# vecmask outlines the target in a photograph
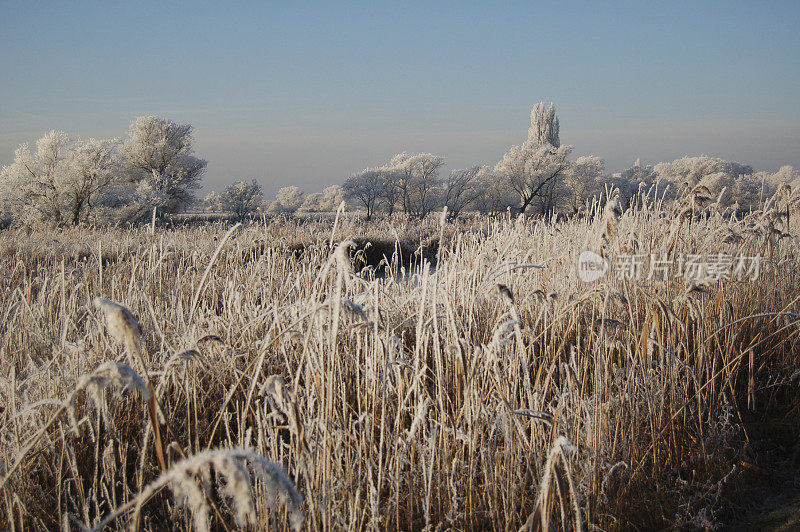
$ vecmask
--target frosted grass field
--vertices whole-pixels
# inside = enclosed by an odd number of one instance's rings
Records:
[[[10,530],[139,526],[144,529],[231,529],[241,525],[257,529],[505,529],[551,526],[561,529],[695,528],[733,522],[748,510],[747,501],[770,481],[769,472],[792,464],[797,427],[799,248],[785,218],[772,208],[736,218],[713,206],[701,211],[689,197],[673,205],[640,201],[623,213],[607,206],[586,216],[552,223],[508,216],[445,224],[432,215],[424,223],[266,220],[232,228],[222,222],[198,227],[43,231],[6,230],[0,233],[0,471],[3,482],[0,527]],[[577,275],[578,256],[587,249],[615,264],[621,256],[658,254],[670,259],[696,254],[762,257],[756,279],[699,282],[671,274],[667,280],[606,275],[588,284]],[[125,306],[134,322],[103,303],[92,304],[97,297]],[[420,249],[410,260],[391,249]]]

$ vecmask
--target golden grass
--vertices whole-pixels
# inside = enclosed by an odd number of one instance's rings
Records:
[[[311,529],[414,529],[442,525],[459,529],[510,528],[542,522],[577,528],[696,526],[731,509],[730,489],[752,481],[746,448],[756,436],[747,432],[755,420],[797,434],[797,321],[800,273],[796,240],[775,236],[759,212],[740,222],[715,213],[686,222],[674,209],[658,206],[549,224],[537,220],[481,219],[441,229],[438,219],[415,225],[384,221],[368,227],[343,216],[331,240],[360,243],[357,250],[330,246],[332,223],[262,222],[228,231],[222,224],[164,230],[79,229],[34,233],[6,230],[0,237],[0,470],[22,460],[2,491],[0,527],[54,529],[65,523],[92,528],[117,509],[139,505],[141,494],[162,476],[151,442],[152,423],[140,400],[129,394],[108,402],[103,416],[78,396],[74,421],[58,418],[20,459],[21,451],[73,393],[81,377],[109,360],[126,361],[127,354],[91,303],[97,296],[126,306],[141,327],[142,361],[157,398],[166,468],[212,449],[246,449],[279,465],[303,495],[304,526]],[[610,259],[632,253],[764,255],[758,280],[693,286],[682,279],[633,281],[608,277],[587,285],[576,276],[575,261],[584,248],[601,252]],[[363,267],[363,243],[372,239],[390,249],[395,236],[403,245],[440,243],[435,269],[418,257],[410,272],[405,257],[387,255],[385,275]],[[181,502],[158,490],[136,512],[143,528],[191,528],[194,518]],[[257,523],[290,525],[282,508],[273,508],[265,486],[254,479],[253,492]],[[209,498],[211,527],[235,527],[238,506],[212,483],[223,496]],[[123,512],[111,525],[121,527],[132,518]]]

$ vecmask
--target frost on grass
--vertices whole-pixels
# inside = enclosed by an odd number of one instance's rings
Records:
[[[128,391],[138,391],[144,401],[150,400],[150,393],[144,381],[131,367],[126,364],[112,361],[107,361],[97,368],[94,373],[82,376],[77,387],[85,389],[90,394],[97,404],[102,404],[101,394],[104,389],[113,386]]]
[[[95,268],[71,259],[100,235],[111,242],[103,252],[137,259],[109,262],[104,272],[106,296],[129,302],[126,290],[141,284],[145,306],[164,357],[147,357],[150,378],[134,361],[125,360],[149,385],[150,399],[169,421],[166,459],[205,449],[247,447],[298,474],[308,501],[305,521],[321,528],[409,529],[426,525],[458,529],[517,528],[534,511],[537,492],[549,490],[544,508],[552,524],[612,529],[624,522],[643,529],[679,527],[707,508],[721,521],[745,470],[730,467],[742,459],[739,432],[723,438],[707,427],[724,406],[722,391],[758,391],[759,407],[797,388],[795,292],[800,284],[796,240],[766,235],[771,215],[754,213],[742,219],[713,212],[679,220],[680,204],[644,208],[623,191],[618,201],[596,202],[584,216],[546,224],[535,219],[484,218],[447,224],[436,266],[425,275],[418,256],[406,257],[406,244],[432,242],[440,232],[441,219],[377,222],[369,227],[345,217],[333,233],[329,222],[274,220],[243,228],[210,269],[207,260],[219,247],[219,226],[172,228],[156,239],[131,231],[75,230],[75,243],[61,243],[63,256],[45,258],[39,271],[46,286],[63,286],[64,299],[12,270],[32,257],[30,238],[13,244],[24,251],[9,250],[9,297],[5,301],[4,374],[0,376],[1,455],[19,504],[0,518],[0,529],[12,520],[54,530],[60,524],[46,512],[59,505],[53,493],[43,495],[37,483],[64,487],[61,506],[91,528],[94,518],[131,501],[163,472],[154,462],[153,424],[142,423],[141,406],[129,400],[133,415],[115,409],[113,449],[84,416],[81,431],[67,432],[66,412],[38,437],[44,419],[68,392],[59,376],[89,374],[109,357],[89,340],[84,306]],[[141,526],[190,526],[195,517],[212,528],[257,520],[250,528],[273,526],[287,514],[276,498],[277,513],[265,509],[266,492],[251,463],[232,458],[184,472],[195,484],[175,489],[186,519],[164,524],[174,507],[170,490],[141,504]],[[635,282],[608,275],[591,286],[570,275],[579,252],[596,248],[611,265],[621,254],[650,253],[670,259],[696,252],[751,256],[771,252],[758,283],[717,282],[703,292],[701,281]],[[398,255],[384,257],[385,276],[355,275],[344,247],[329,243],[351,233],[360,242],[395,233]],[[92,308],[110,342],[133,345],[145,339],[129,310],[112,301],[98,300]],[[101,369],[80,384],[100,390],[126,374],[120,367]],[[572,456],[563,444],[543,467],[558,434],[568,435],[581,453]],[[695,471],[680,491],[674,490],[677,470]],[[133,514],[134,503],[110,524],[124,527]],[[767,350],[755,349],[752,370],[746,352],[761,337]],[[612,223],[603,249],[597,244],[608,222]],[[142,384],[131,377],[122,389],[139,389]],[[730,404],[748,404],[744,394]],[[205,283],[194,281],[206,268]]]
[[[291,431],[299,437],[303,432],[298,407],[291,391],[287,390],[286,385],[283,379],[280,375],[270,375],[261,387],[260,393],[268,396],[273,402],[278,410],[285,416]]]
[[[560,502],[561,529],[567,529],[569,521],[566,510],[567,500],[571,503],[573,529],[581,532],[583,523],[578,498],[578,494],[570,466],[570,459],[577,453],[577,449],[567,437],[559,436],[554,443],[548,454],[543,470],[543,475],[540,483],[535,512],[530,515],[520,531],[536,530],[537,519],[540,530],[551,530],[550,523],[551,505],[554,501],[551,492],[551,485],[554,480]]]
[[[107,331],[113,338],[123,345],[131,353],[139,353],[141,345],[141,330],[138,322],[129,309],[122,305],[96,296],[93,301],[95,308],[102,312]]]
[[[202,452],[179,462],[142,490],[135,498],[136,504],[131,524],[136,525],[141,509],[148,499],[163,487],[170,487],[177,504],[186,508],[191,512],[195,529],[201,532],[210,530],[210,515],[209,495],[214,490],[211,482],[212,470],[223,484],[220,492],[230,503],[237,526],[259,524],[253,493],[256,486],[254,478],[258,480],[264,492],[268,507],[271,511],[277,511],[276,502],[285,508],[289,524],[294,531],[302,527],[304,516],[301,507],[304,498],[296,489],[293,483],[279,466],[251,450],[241,449],[221,449]],[[109,515],[96,529],[113,521],[124,513],[125,507]]]
[[[53,416],[31,437],[21,446],[14,463],[6,473],[3,469],[0,479],[0,491],[6,485],[14,472],[22,463],[25,456],[45,436],[47,432],[61,417],[66,411],[73,429],[77,429],[78,423],[75,414],[75,399],[80,391],[84,390],[92,396],[96,406],[102,415],[108,409],[102,397],[102,391],[106,388],[114,386],[127,390],[137,390],[146,402],[152,396],[140,376],[126,364],[109,361],[101,365],[92,374],[81,376],[76,387],[66,400],[62,402]]]

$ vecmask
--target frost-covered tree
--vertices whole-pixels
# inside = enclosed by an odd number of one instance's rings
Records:
[[[412,156],[406,152],[402,152],[392,157],[388,165],[391,170],[386,183],[393,190],[393,194],[402,208],[403,212],[410,215],[411,209],[411,200],[413,188],[413,168],[410,162]]]
[[[250,183],[242,181],[229,185],[220,196],[220,203],[223,210],[231,213],[238,217],[241,217],[256,211],[263,203],[263,193],[260,185],[254,178]]]
[[[758,174],[744,174],[733,180],[730,190],[730,194],[722,198],[722,204],[731,206],[734,211],[746,211],[752,209],[757,209],[761,207],[764,201],[770,194],[765,190],[764,181]],[[722,193],[716,189],[711,194],[717,195]]]
[[[278,192],[276,199],[280,204],[289,209],[297,209],[303,203],[303,192],[298,186],[290,186],[286,187],[282,187]]]
[[[553,105],[546,109],[544,103],[540,102],[532,110],[530,127],[527,140],[521,145],[512,146],[495,167],[495,173],[505,176],[516,195],[516,212],[525,212],[535,199],[539,199],[541,211],[549,211],[554,205],[554,193],[559,180],[563,178],[570,165],[567,159],[574,146],[560,146],[559,125]]]
[[[277,200],[273,200],[268,206],[266,210],[266,214],[289,214],[295,212],[295,211],[289,209],[284,206]]]
[[[735,210],[744,210],[755,208],[764,195],[763,176],[756,176],[750,166],[713,157],[703,155],[695,157],[683,157],[670,162],[663,162],[653,166],[653,172],[658,180],[669,184],[671,188],[670,197],[681,198],[700,185],[708,189],[710,196],[718,205],[731,207]]]
[[[0,193],[16,218],[25,221],[43,221],[59,224],[76,224],[88,221],[91,212],[106,200],[105,195],[118,179],[118,161],[115,151],[116,141],[90,139],[70,144],[67,134],[51,130],[36,142],[36,151],[31,151],[25,143],[16,150],[13,164],[4,167],[0,173]]]
[[[89,216],[96,207],[103,206],[113,199],[108,197],[109,192],[115,188],[119,191],[120,179],[120,162],[116,150],[118,143],[117,139],[109,140],[99,140],[91,138],[84,141],[79,141],[70,149],[68,159],[68,181],[64,187],[71,223],[76,224],[89,220]]]
[[[515,208],[516,212],[524,212],[536,198],[542,198],[545,202],[544,207],[547,211],[549,201],[557,179],[563,177],[569,167],[568,157],[572,150],[572,146],[555,147],[548,145],[540,145],[527,142],[518,146],[512,146],[495,167],[495,173],[505,176],[516,197]]]
[[[531,126],[529,129],[528,140],[539,145],[549,145],[558,148],[560,145],[559,131],[560,127],[554,104],[551,102],[549,107],[546,107],[545,102],[539,102],[533,108],[531,112]]]
[[[565,192],[564,202],[571,212],[576,213],[589,199],[602,193],[603,187],[604,159],[594,156],[582,156],[576,160],[567,173],[563,181]]]
[[[714,197],[720,206],[731,206],[738,202],[740,206],[745,205],[749,206],[752,203],[757,202],[760,186],[752,178],[752,174],[748,174],[737,177],[732,176],[724,172],[717,172],[703,176],[696,186],[707,189],[708,191],[703,190],[703,196],[709,194]]]
[[[402,205],[404,213],[410,216],[422,218],[430,212],[436,205],[436,192],[438,172],[444,162],[444,158],[428,153],[423,153],[412,155],[404,152],[394,156],[390,161],[389,165],[392,171],[388,176],[387,184],[395,188],[396,193]]]
[[[128,136],[121,146],[120,152],[128,168],[130,179],[136,187],[134,197],[143,211],[150,212],[154,206],[162,212],[176,212],[183,208],[193,197],[193,191],[200,187],[200,181],[205,170],[207,162],[193,155],[192,125],[180,125],[168,120],[154,116],[138,117],[132,123],[128,132]]]
[[[319,204],[319,212],[336,212],[341,204],[344,200],[344,191],[342,186],[338,185],[332,185],[325,188],[322,193]]]
[[[428,153],[422,153],[411,158],[412,175],[414,176],[411,199],[411,214],[421,218],[425,217],[428,213],[436,207],[437,198],[435,193],[439,169],[444,165],[444,158]]]
[[[379,203],[385,194],[384,189],[387,185],[385,177],[386,173],[386,168],[367,168],[350,176],[345,182],[342,187],[345,199],[354,203],[366,211],[366,219],[370,221],[379,206]]]
[[[800,172],[789,165],[784,165],[775,173],[768,176],[766,180],[773,194],[783,185],[789,185],[794,192],[800,189]]]
[[[642,164],[640,159],[637,159],[632,166],[626,169],[620,173],[620,177],[633,183],[637,188],[641,182],[647,185],[652,184],[659,178],[652,165]]]
[[[311,213],[320,212],[320,206],[322,198],[322,193],[312,193],[304,196],[303,201],[296,211],[298,213]]]
[[[663,162],[656,165],[653,169],[655,173],[659,178],[667,180],[679,186],[684,185],[691,188],[696,187],[705,176],[717,173],[722,173],[734,178],[744,175],[753,173],[753,167],[736,162],[732,162],[717,158],[702,155],[697,157],[685,157],[669,162]]]
[[[773,201],[774,208],[785,214],[785,220],[787,231],[788,232],[790,225],[790,216],[791,212],[800,209],[800,173],[790,165],[784,165],[776,173],[772,174],[766,178],[770,191],[771,201]]]
[[[304,202],[304,193],[298,186],[288,186],[279,189],[276,200],[271,203],[267,210],[270,214],[292,213],[297,211]]]
[[[389,216],[393,215],[397,207],[401,207],[402,199],[401,189],[396,186],[399,181],[405,177],[389,165],[385,165],[377,169],[379,175],[382,179],[380,194],[380,200],[379,204],[380,208],[384,209]]]
[[[716,174],[707,177],[700,183],[709,187],[712,193],[723,186],[727,187],[723,205],[731,206],[736,210],[741,212],[753,209],[762,209],[768,201],[777,201],[770,208],[787,208],[787,201],[798,197],[800,190],[800,174],[790,166],[784,166],[774,173],[761,171],[732,178],[726,174]]]
[[[678,188],[670,181],[662,180],[663,184],[657,184],[659,179],[654,170],[652,165],[644,165],[638,158],[633,165],[621,172],[605,178],[605,184],[609,189],[613,189],[619,200],[623,206],[628,206],[636,194],[642,189],[654,197],[662,197],[666,193],[674,194]]]
[[[467,169],[453,170],[447,179],[442,183],[439,198],[439,205],[448,207],[448,217],[453,220],[464,210],[469,207],[473,206],[476,199],[483,191],[481,185],[480,178],[486,170],[478,166],[474,166]]]
[[[208,211],[217,212],[222,210],[222,205],[221,196],[217,191],[212,191],[204,198],[202,204],[203,210]]]
[[[322,193],[314,193],[306,195],[303,201],[297,210],[298,213],[308,213],[331,212],[335,212],[343,200],[343,191],[341,186],[333,185],[325,188]]]
[[[2,183],[0,191],[16,217],[25,221],[43,220],[61,224],[65,216],[65,209],[60,183],[66,175],[69,145],[69,139],[65,132],[52,130],[36,141],[36,150],[31,151],[27,144],[23,144],[16,150],[13,163],[2,168],[0,179]]]
[[[479,192],[474,201],[475,208],[481,213],[495,215],[506,212],[507,208],[517,203],[517,196],[515,192],[511,187],[508,180],[505,176],[494,171],[494,169],[488,166],[482,166],[477,177]]]

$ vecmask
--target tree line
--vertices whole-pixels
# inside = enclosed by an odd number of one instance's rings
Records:
[[[150,217],[153,212],[164,214],[181,212],[191,205],[240,217],[256,212],[271,214],[332,212],[344,201],[370,219],[375,216],[402,213],[411,218],[421,218],[446,206],[451,219],[467,211],[486,213],[577,214],[595,197],[616,195],[623,206],[643,192],[669,200],[698,187],[719,205],[737,212],[757,207],[783,187],[795,192],[800,190],[800,174],[790,166],[782,166],[777,173],[758,172],[748,165],[707,156],[687,157],[654,165],[635,164],[622,172],[607,175],[603,158],[583,155],[571,161],[574,146],[560,144],[560,125],[554,105],[541,102],[533,106],[527,138],[522,143],[511,146],[495,165],[480,165],[454,170],[446,177],[439,176],[446,159],[432,153],[398,153],[382,166],[367,168],[348,176],[342,185],[331,185],[321,192],[307,195],[297,186],[282,187],[273,202],[265,204],[261,186],[256,180],[235,182],[221,193],[213,192],[199,203],[194,197],[208,164],[193,153],[192,127],[154,116],[140,117],[133,121],[125,139],[71,141],[65,133],[53,130],[42,137],[33,149],[24,143],[16,150],[13,162],[0,170],[0,207],[6,217],[20,223],[41,222],[64,225],[136,222]]]
[[[325,197],[334,198],[332,190],[336,189],[351,206],[362,211],[368,220],[378,214],[391,215],[399,211],[412,218],[421,218],[433,211],[447,207],[449,216],[453,218],[466,211],[494,214],[503,212],[539,214],[578,214],[596,197],[617,197],[622,207],[643,194],[669,201],[695,189],[702,190],[708,201],[738,213],[757,208],[784,186],[796,192],[800,191],[800,174],[790,166],[783,166],[776,173],[754,171],[751,166],[704,155],[644,166],[639,160],[621,173],[606,174],[604,158],[591,155],[569,160],[575,146],[560,144],[560,125],[554,105],[541,102],[533,106],[527,138],[521,144],[511,146],[495,166],[483,165],[454,170],[444,179],[438,174],[445,162],[443,157],[429,153],[409,154],[405,152],[397,154],[382,166],[367,168],[349,176],[339,190],[336,186],[326,189]],[[267,210],[273,212],[303,212],[309,210],[298,187],[285,187]],[[334,210],[338,202],[327,203],[328,210]]]
[[[146,218],[155,210],[161,213],[181,212],[193,199],[195,190],[199,189],[208,162],[195,156],[193,150],[192,127],[154,116],[145,116],[132,121],[126,139],[97,140],[93,138],[73,141],[63,131],[50,131],[37,141],[33,148],[24,143],[15,152],[14,161],[0,170],[0,208],[16,222],[45,222],[57,225],[75,225],[85,223],[108,223],[135,222]]]

